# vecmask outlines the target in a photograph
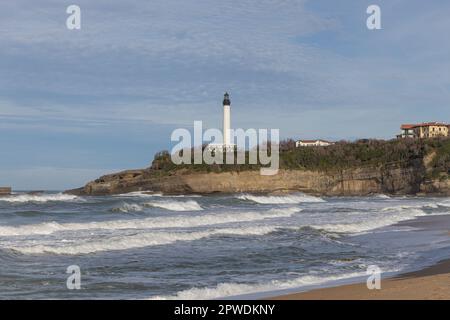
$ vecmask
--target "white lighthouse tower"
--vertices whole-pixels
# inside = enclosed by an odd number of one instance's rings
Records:
[[[230,120],[231,114],[230,116],[231,111],[229,95],[227,92],[224,94],[223,107],[223,144],[225,149],[227,149],[227,146],[231,145],[230,128],[231,125]]]
[[[231,105],[229,95],[227,92],[224,94],[223,105],[223,130],[222,134],[223,136],[223,140],[222,144],[209,144],[207,147],[208,151],[221,152],[234,152],[236,149],[236,144],[232,143],[231,129]]]
[[[227,92],[224,94],[223,107],[223,143],[220,149],[221,149],[222,152],[233,152],[236,150],[236,146],[233,142],[232,144],[231,129],[231,105],[229,95]]]

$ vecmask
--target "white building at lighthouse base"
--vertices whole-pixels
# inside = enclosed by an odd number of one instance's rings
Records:
[[[237,148],[236,144],[209,144],[206,148],[207,151],[210,152],[233,152],[237,150]]]

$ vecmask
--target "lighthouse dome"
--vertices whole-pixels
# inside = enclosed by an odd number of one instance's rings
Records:
[[[229,93],[228,95],[227,91],[224,95],[223,105],[230,105]]]

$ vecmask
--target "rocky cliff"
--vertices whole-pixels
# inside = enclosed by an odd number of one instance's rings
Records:
[[[151,191],[172,194],[199,193],[203,194],[214,193],[231,193],[242,192],[261,193],[299,191],[316,194],[329,195],[363,195],[375,193],[396,194],[433,194],[450,195],[450,139],[431,139],[427,140],[402,139],[389,141],[377,140],[363,140],[351,143],[343,142],[324,148],[296,148],[292,141],[280,145],[280,169],[277,175],[269,176],[260,175],[259,167],[250,165],[184,165],[178,166],[172,163],[169,152],[161,152],[156,155],[151,167],[146,169],[125,171],[100,177],[81,188],[67,191],[68,193],[87,195],[100,195],[124,193],[135,191]]]
[[[397,194],[413,194],[428,193],[450,195],[450,187],[449,180],[427,180],[425,167],[420,160],[408,166],[393,164],[381,167],[367,167],[328,172],[301,170],[280,170],[277,175],[269,176],[261,176],[257,170],[237,172],[207,173],[189,173],[181,171],[166,175],[159,175],[153,169],[133,170],[103,176],[81,188],[67,191],[69,193],[81,195],[101,195],[125,193],[135,191],[149,191],[173,194],[200,193],[200,194],[248,192],[255,193],[268,193],[278,191],[290,192],[297,191],[308,193],[326,195],[365,195],[374,193]]]

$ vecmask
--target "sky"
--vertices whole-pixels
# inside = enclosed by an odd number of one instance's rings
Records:
[[[450,28],[450,2],[442,0],[347,0],[343,1],[303,0],[94,0],[0,0],[0,185],[8,185],[17,190],[60,190],[81,186],[100,175],[125,169],[149,167],[155,152],[174,147],[169,137],[175,128],[192,128],[194,120],[203,120],[205,128],[221,128],[221,104],[224,91],[230,92],[232,105],[232,128],[278,128],[282,138],[319,138],[333,140],[367,138],[391,139],[397,134],[401,123],[432,121],[450,122],[450,43],[447,38]],[[373,3],[381,8],[381,30],[370,30],[366,27],[367,7]],[[68,30],[66,8],[73,3],[81,7],[81,30]]]

